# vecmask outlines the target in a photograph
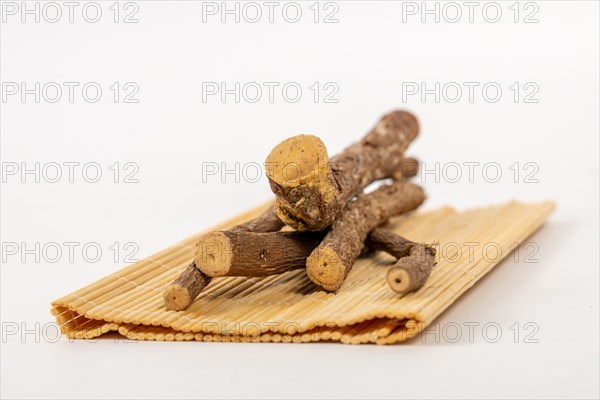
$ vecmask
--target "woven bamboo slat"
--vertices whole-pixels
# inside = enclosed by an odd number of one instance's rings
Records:
[[[402,216],[390,222],[389,228],[412,240],[437,244],[437,262],[427,283],[418,291],[402,296],[389,289],[385,279],[387,267],[394,259],[383,253],[371,253],[357,261],[342,288],[336,293],[324,292],[313,285],[303,269],[263,278],[224,277],[215,279],[186,311],[168,311],[163,307],[162,290],[189,264],[194,252],[194,245],[199,233],[139,262],[122,269],[53,302],[51,310],[64,335],[70,338],[94,338],[112,330],[135,340],[185,340],[235,342],[288,342],[292,343],[326,341],[356,344],[364,343],[393,344],[415,336],[424,329],[459,297],[542,225],[555,206],[552,202],[535,204],[511,203],[459,212],[449,207]],[[212,229],[225,229],[254,217],[270,205],[263,205]]]

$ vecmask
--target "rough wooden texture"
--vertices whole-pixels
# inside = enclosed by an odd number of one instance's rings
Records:
[[[211,277],[233,276],[260,277],[278,274],[305,267],[307,258],[323,239],[327,232],[279,232],[261,233],[237,231],[215,231],[202,236],[198,242],[204,250],[201,254],[202,262],[199,263],[202,272]],[[366,243],[371,250],[383,251],[397,258],[406,257],[410,254],[410,250],[417,244],[394,233],[384,228],[376,228],[367,236]],[[434,255],[436,249],[430,248]]]
[[[384,116],[374,128],[360,141],[352,145],[330,160],[325,146],[319,138],[309,135],[298,135],[283,141],[274,148],[268,156],[265,163],[267,176],[272,190],[277,198],[277,212],[284,222],[298,230],[320,231],[329,227],[348,201],[371,183],[380,179],[393,177],[398,178],[399,171],[405,169],[404,153],[409,144],[418,135],[418,121],[412,114],[402,111],[394,111]],[[411,160],[409,164],[414,165]]]
[[[188,307],[198,295],[211,282],[212,278],[201,271],[196,256],[192,262],[181,275],[165,288],[163,294],[164,304],[166,309],[179,311]],[[274,207],[270,207],[257,217],[248,221],[231,228],[231,232],[270,232],[280,230],[284,225],[277,215]]]
[[[182,310],[189,306],[197,296],[210,282],[212,278],[197,269],[194,261],[183,271],[184,272],[164,290],[163,295],[165,307],[168,310]]]
[[[394,291],[401,294],[405,294],[417,290],[422,287],[429,277],[431,273],[432,269],[435,264],[435,249],[422,244],[415,244],[410,250],[409,255],[398,259],[394,267],[389,269],[386,278],[389,285]]]
[[[308,342],[323,341],[360,344],[365,343],[393,344],[415,336],[435,322],[436,318],[460,298],[469,301],[469,289],[487,274],[487,285],[503,278],[503,274],[489,273],[496,268],[514,268],[516,272],[522,267],[500,262],[516,249],[537,238],[528,239],[544,222],[555,206],[550,202],[532,204],[510,203],[464,211],[456,211],[449,207],[406,215],[391,220],[385,228],[418,242],[429,243],[437,241],[438,261],[429,278],[420,290],[402,296],[390,290],[385,278],[391,257],[379,252],[373,252],[358,260],[348,277],[348,282],[335,295],[316,288],[301,269],[263,278],[223,277],[213,281],[185,311],[167,311],[163,305],[162,292],[189,264],[194,255],[195,245],[202,232],[190,237],[61,297],[53,302],[51,311],[64,336],[76,339],[92,339],[113,330],[130,339],[166,341],[183,340],[230,342]],[[265,209],[266,205],[208,230],[224,230],[255,217]],[[495,291],[487,298],[490,308],[512,294]],[[502,250],[497,256],[484,256],[484,245],[492,242]],[[454,312],[460,312],[463,302],[454,307]],[[528,282],[524,281],[521,290],[526,290]],[[480,243],[474,249],[472,243]],[[70,345],[66,339],[62,345]]]
[[[405,238],[385,228],[378,228],[371,231],[367,237],[365,244],[372,250],[384,251],[398,259],[409,255],[412,248],[416,243]]]
[[[230,276],[266,276],[291,270],[305,266],[306,259],[317,246],[325,236],[325,232],[278,232],[264,233],[248,232],[237,227],[231,230],[210,232],[200,238],[197,244],[196,264],[200,270],[211,277]],[[364,195],[364,199],[357,203],[349,212],[361,215],[379,214],[390,217],[396,215],[395,210],[405,210],[402,206],[398,207],[398,200],[402,201],[386,190],[387,196],[383,198],[380,191]],[[400,247],[406,245],[405,240],[392,233],[370,233],[371,244],[379,250],[398,253]],[[410,249],[406,248],[406,254],[394,256],[398,258],[407,256]],[[341,213],[340,219],[349,219],[344,217],[345,210]],[[376,206],[376,210],[361,209]],[[412,191],[407,189],[407,194]],[[409,203],[413,198],[408,198]]]
[[[327,225],[322,217],[332,215],[341,208],[339,193],[336,181],[329,166],[329,158],[326,147],[318,137],[310,135],[298,135],[289,138],[275,146],[268,156],[265,162],[265,169],[272,191],[277,195],[277,213],[286,224],[298,230],[312,230],[317,231],[325,229]]]
[[[334,291],[340,288],[353,264],[360,254],[368,234],[372,230],[394,216],[414,210],[425,201],[425,194],[420,187],[409,182],[395,182],[380,187],[372,193],[359,195],[355,200],[347,205],[340,217],[336,219],[322,242],[308,257],[306,265],[308,275],[313,282],[326,290]]]
[[[318,245],[325,236],[325,232],[283,232],[261,233],[237,231],[220,231],[208,233],[198,241],[198,251],[196,259],[202,271],[206,274],[213,277],[230,276],[241,276],[256,277],[277,274],[305,267],[307,257]]]
[[[366,243],[371,249],[384,251],[396,258],[397,260],[394,266],[389,270],[386,278],[389,285],[394,291],[403,294],[417,290],[425,283],[428,278],[435,263],[436,249],[429,245],[421,243],[416,243],[396,234],[388,229],[378,228],[369,233]]]

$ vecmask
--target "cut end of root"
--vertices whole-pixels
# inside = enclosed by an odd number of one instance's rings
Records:
[[[407,270],[403,268],[399,267],[389,268],[387,275],[387,280],[388,284],[392,290],[398,293],[403,294],[410,292],[412,287],[411,277]]]
[[[183,310],[191,304],[192,300],[187,289],[177,284],[170,284],[163,292],[164,305],[167,310],[173,310],[178,311]]]
[[[195,259],[196,267],[210,277],[226,276],[230,269],[232,264],[232,247],[230,239],[222,232],[210,232],[200,238],[197,245]]]
[[[308,258],[306,263],[307,273],[310,279],[316,284],[328,291],[336,291],[341,287],[345,279],[347,272],[346,266],[333,249],[326,247],[315,249]]]
[[[293,186],[297,184],[311,184],[313,180],[317,183],[324,169],[328,168],[329,157],[325,145],[318,137],[311,135],[298,135],[287,139],[278,144],[270,153],[265,161],[266,173],[269,179],[281,186]]]

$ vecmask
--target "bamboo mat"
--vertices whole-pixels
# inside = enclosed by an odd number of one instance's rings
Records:
[[[93,338],[110,331],[116,331],[130,339],[145,340],[186,340],[236,342],[300,342],[331,341],[356,344],[363,343],[391,344],[405,340],[418,334],[459,297],[541,226],[554,207],[553,203],[527,204],[511,202],[503,205],[458,212],[448,207],[401,217],[392,221],[389,227],[410,240],[436,243],[438,262],[426,284],[419,291],[402,296],[390,290],[385,279],[388,267],[394,259],[383,253],[372,253],[356,262],[342,288],[336,294],[318,290],[302,269],[264,278],[227,277],[215,279],[186,311],[166,311],[163,306],[162,291],[190,263],[198,234],[57,300],[53,302],[51,311],[61,328],[63,334],[70,338]],[[266,206],[262,206],[215,228],[225,229],[258,215]]]

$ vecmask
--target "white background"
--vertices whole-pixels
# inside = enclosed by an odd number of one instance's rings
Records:
[[[266,5],[258,23],[204,15],[202,2],[136,1],[138,23],[122,23],[122,17],[136,9],[121,3],[118,24],[109,2],[99,2],[103,15],[97,24],[84,21],[81,4],[69,23],[66,6],[59,2],[64,16],[55,23],[7,12],[1,27],[1,141],[2,169],[80,162],[71,184],[64,166],[59,183],[20,174],[3,176],[1,196],[2,243],[1,294],[2,339],[1,388],[2,398],[141,397],[559,397],[598,398],[598,263],[599,7],[596,1],[542,1],[518,4],[519,19],[516,23],[513,2],[498,2],[503,15],[496,24],[485,20],[481,1],[469,23],[468,8],[461,2],[462,19],[451,24],[455,12],[447,7],[438,24],[432,16],[402,14],[412,5],[400,2],[337,1],[336,23],[321,22],[334,8],[320,4],[319,23],[314,22],[313,2],[301,3],[302,17],[296,24],[283,19],[281,2],[269,24]],[[125,263],[123,245],[133,241],[139,248],[134,257],[142,258],[272,197],[265,179],[249,183],[255,171],[246,167],[261,164],[271,147],[287,136],[308,132],[322,137],[332,155],[367,132],[381,114],[397,107],[417,113],[423,130],[409,150],[431,171],[439,161],[439,173],[419,176],[429,195],[425,208],[451,205],[459,209],[519,200],[532,202],[553,199],[558,207],[545,226],[529,240],[539,247],[533,264],[508,258],[439,317],[437,331],[398,346],[374,346],[128,342],[111,338],[92,342],[57,340],[49,310],[51,301],[120,268]],[[203,82],[280,83],[272,103],[265,92],[258,103],[210,96],[203,102]],[[7,95],[7,83],[78,82],[72,104],[65,89],[59,102],[50,103],[51,91],[36,104],[34,96]],[[465,85],[461,99],[453,104],[454,91],[439,99],[406,94],[411,81],[420,84],[478,82],[471,102]],[[57,262],[5,252],[11,242],[27,248],[65,242],[79,242],[72,261],[65,252]],[[113,102],[112,83],[136,83],[138,103]],[[337,84],[336,103],[314,102],[312,84]],[[213,162],[240,171],[240,175],[202,177],[202,166]],[[80,165],[96,161],[104,174],[98,183],[86,183]],[[82,98],[81,86],[95,81],[104,91],[95,104]],[[80,250],[85,243],[97,243],[103,252],[99,262],[86,262]],[[296,104],[282,97],[281,86],[295,81],[304,91]],[[502,89],[502,97],[495,104],[482,96],[481,87],[490,81]],[[493,344],[480,328],[489,322],[501,327],[502,337]],[[503,177],[493,184],[494,174],[482,175],[483,164],[499,164]],[[137,164],[136,183],[123,183],[126,162]],[[471,183],[464,162],[480,162]],[[538,343],[525,343],[526,325],[538,328],[531,338]],[[455,173],[451,163],[463,164],[462,177],[453,184]],[[116,263],[110,246],[116,242],[121,249]],[[533,86],[539,89],[529,103],[523,100]],[[120,162],[118,184],[110,166]],[[521,90],[518,100],[510,88],[517,81]],[[537,23],[524,23],[523,18],[533,12]],[[462,328],[460,340],[453,344],[457,325]],[[479,324],[471,338],[466,324]]]

